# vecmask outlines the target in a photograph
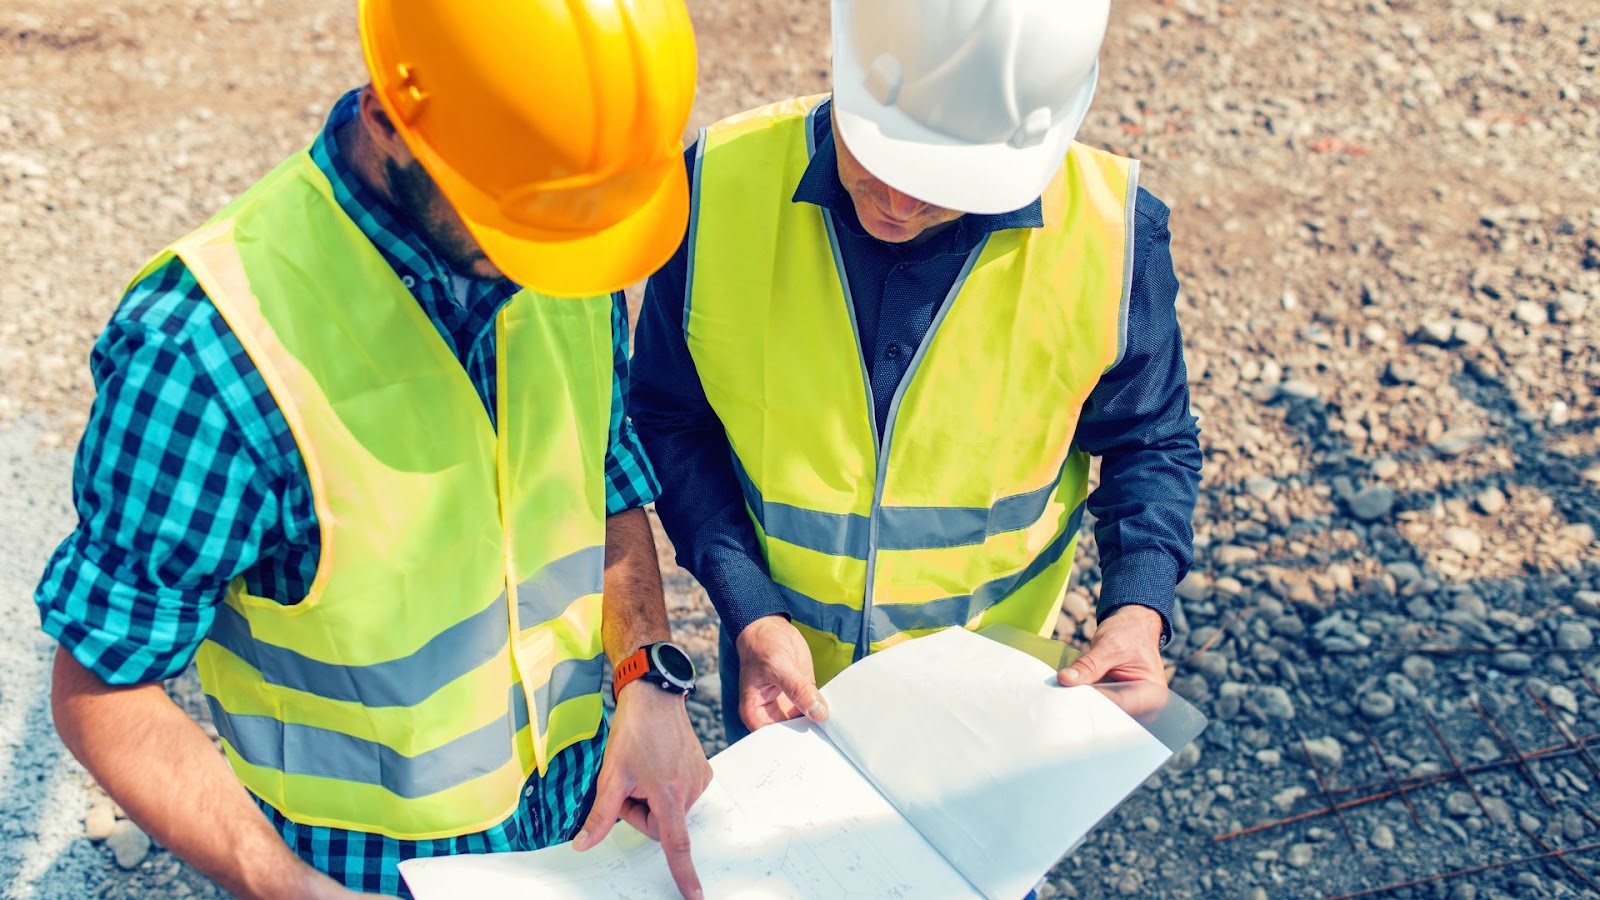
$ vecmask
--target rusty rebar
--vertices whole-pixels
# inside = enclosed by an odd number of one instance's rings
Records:
[[[1421,885],[1444,881],[1515,865],[1582,854],[1600,850],[1600,842],[1577,847],[1555,850],[1540,854],[1496,862],[1372,888],[1325,898],[1323,900],[1348,900],[1387,893]]]
[[[1475,710],[1502,751],[1509,758],[1513,758],[1522,776],[1534,789],[1548,808],[1554,808],[1556,804],[1542,785],[1533,774],[1526,758],[1517,747],[1509,731],[1481,706],[1475,698],[1471,700]]]
[[[1527,760],[1532,761],[1552,757],[1572,754],[1572,749],[1563,743],[1537,749],[1523,754]],[[1422,775],[1407,775],[1398,780],[1408,788],[1426,786],[1451,777],[1447,774],[1441,779],[1437,773]],[[1335,796],[1380,789],[1386,786],[1386,781],[1373,781],[1360,784],[1330,789]],[[1486,763],[1468,767],[1469,775],[1517,764],[1515,760]],[[1581,744],[1600,744],[1600,732],[1576,739]]]
[[[1415,824],[1420,828],[1422,824],[1420,817],[1410,799],[1406,793],[1406,789],[1399,784],[1380,746],[1371,732],[1361,719],[1357,717],[1356,722],[1372,749],[1389,781],[1389,786],[1398,792],[1400,798],[1406,807]]]
[[[1215,836],[1212,842],[1217,843],[1323,816],[1398,796],[1401,789],[1397,787],[1334,804],[1330,806],[1308,811]],[[1560,746],[1538,749],[1522,755],[1521,759],[1508,759],[1466,767],[1463,772],[1469,775],[1515,766],[1522,760],[1531,761],[1553,759],[1575,754],[1574,750]],[[1399,780],[1407,785],[1405,790],[1417,790],[1457,778],[1454,772],[1440,772],[1427,775],[1405,777]],[[1369,784],[1352,787],[1331,789],[1328,793],[1338,794],[1371,789],[1376,785]],[[1600,740],[1600,735],[1592,735],[1579,740],[1585,743]]]
[[[1463,769],[1453,751],[1440,732],[1432,716],[1424,709],[1422,713],[1424,721],[1443,750],[1457,778],[1465,785],[1478,806],[1487,819],[1491,816],[1481,796],[1473,783]]]
[[[1325,802],[1334,808],[1334,813],[1341,829],[1352,849],[1359,849],[1342,814],[1334,804],[1333,796],[1329,793],[1328,783],[1322,773],[1321,768],[1312,754],[1307,740],[1303,733],[1297,731],[1303,752],[1314,773]]]
[[[1569,728],[1530,687],[1525,685],[1525,690],[1567,743],[1569,747],[1573,749],[1595,780],[1597,787],[1600,787],[1600,767],[1592,757],[1586,748],[1576,743],[1572,732]]]
[[[1368,655],[1376,653],[1400,653],[1426,655],[1495,654],[1516,652],[1523,653],[1537,652],[1541,654],[1569,654],[1590,653],[1594,650],[1573,650],[1557,647],[1494,647],[1427,645],[1416,646],[1372,646],[1361,648],[1324,648],[1317,651],[1325,655]]]

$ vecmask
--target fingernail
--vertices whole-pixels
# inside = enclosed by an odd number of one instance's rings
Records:
[[[574,848],[580,851],[587,849],[589,834],[587,830],[583,830],[578,833],[573,842]]]
[[[825,703],[819,699],[815,702],[807,709],[806,714],[809,718],[816,719],[826,718],[827,710]]]
[[[1081,678],[1080,673],[1074,669],[1068,669],[1064,675],[1065,681],[1072,683],[1077,683]]]

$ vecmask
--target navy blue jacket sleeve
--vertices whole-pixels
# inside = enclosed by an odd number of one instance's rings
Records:
[[[684,333],[687,257],[687,239],[665,266],[648,280],[637,328],[630,409],[636,429],[663,488],[657,503],[657,511],[675,548],[678,563],[696,577],[705,588],[731,639],[757,618],[785,612],[785,605],[768,571],[734,473],[726,433],[704,394]],[[691,145],[686,158],[692,162],[696,148]]]
[[[1192,563],[1193,543],[1192,523],[1202,462],[1197,423],[1190,411],[1187,377],[1175,304],[1179,288],[1171,256],[1167,206],[1140,188],[1135,211],[1135,251],[1124,356],[1091,392],[1080,419],[1076,440],[1081,448],[1101,458],[1099,487],[1088,497],[1088,508],[1095,518],[1095,533],[1102,579],[1097,615],[1102,619],[1120,606],[1138,603],[1161,613],[1169,637],[1174,590]]]

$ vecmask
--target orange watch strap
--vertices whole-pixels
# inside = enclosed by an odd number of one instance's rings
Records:
[[[614,673],[613,694],[617,694],[628,684],[636,680],[648,672],[650,667],[649,648],[645,647],[638,650],[616,666]]]

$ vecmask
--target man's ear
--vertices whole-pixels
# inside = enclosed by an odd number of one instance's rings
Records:
[[[373,86],[369,84],[362,89],[359,98],[359,115],[368,134],[389,156],[403,156],[407,153],[403,138],[399,134],[377,96]]]

